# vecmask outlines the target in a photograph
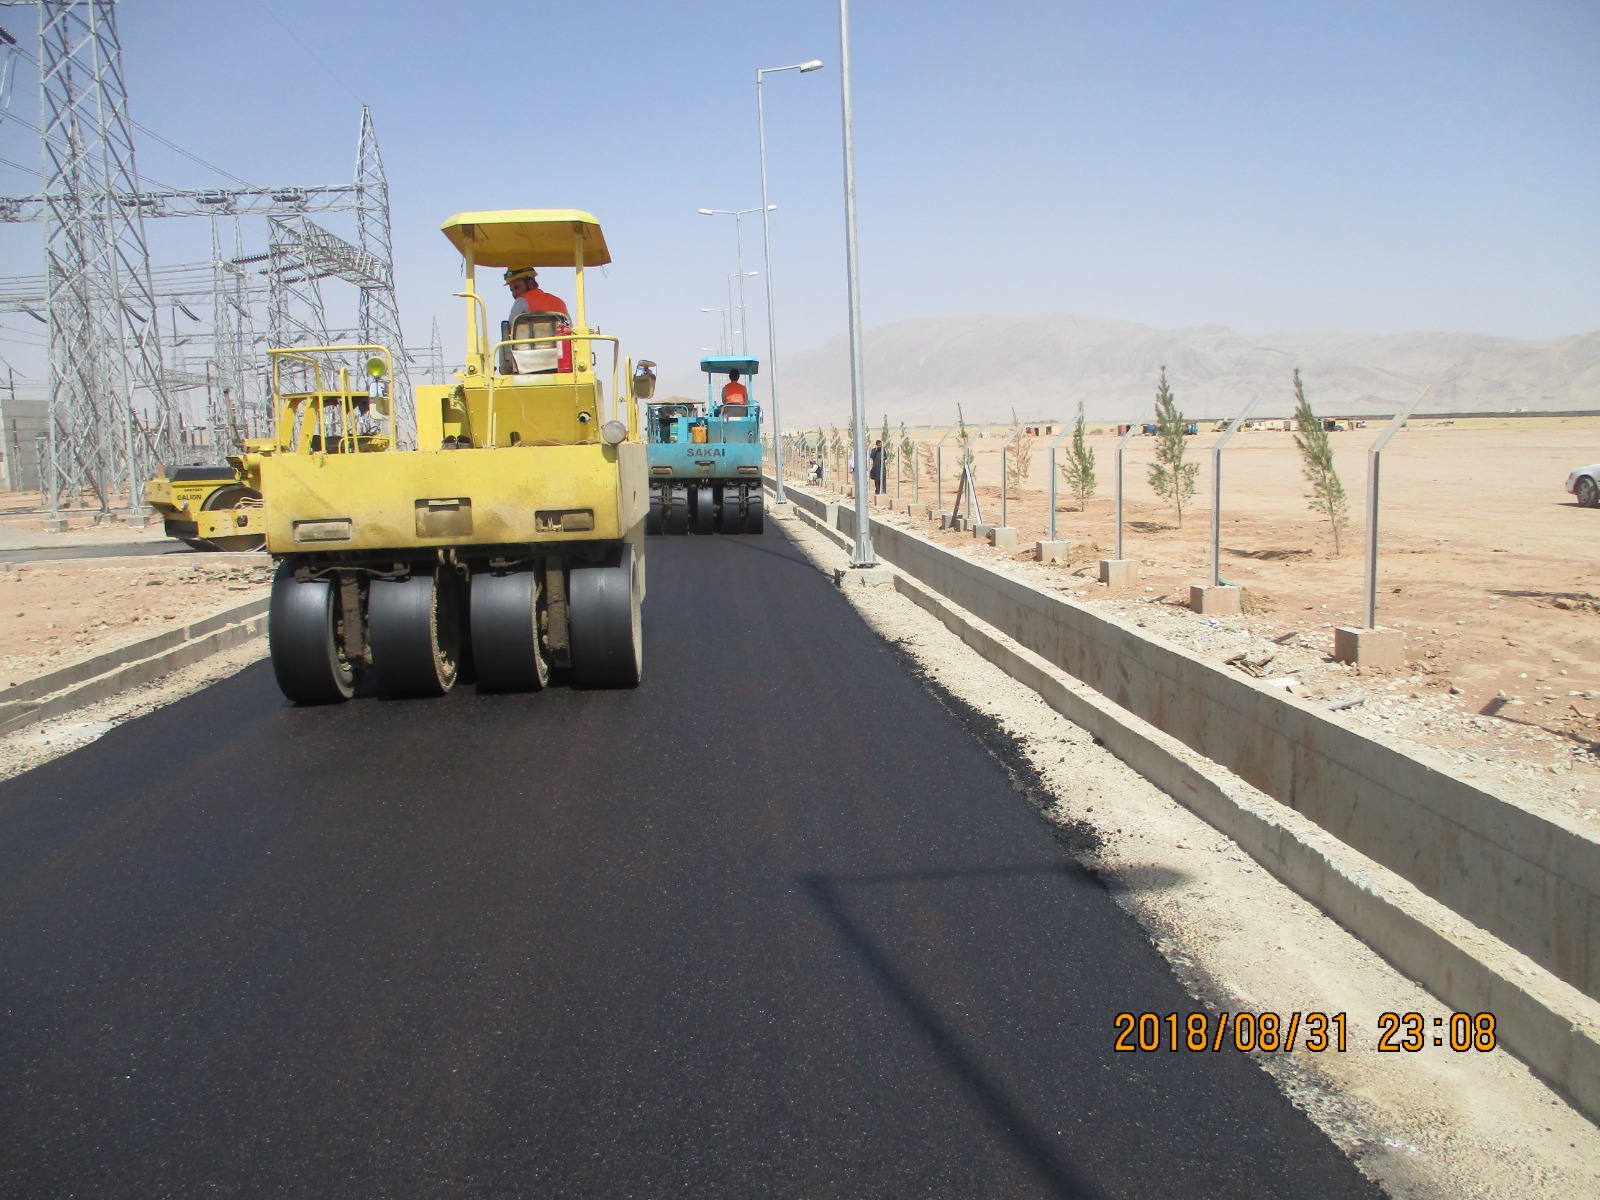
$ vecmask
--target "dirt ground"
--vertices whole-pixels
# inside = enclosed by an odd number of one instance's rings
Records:
[[[1188,609],[1188,587],[1209,580],[1213,430],[1188,439],[1189,460],[1200,464],[1199,487],[1181,519],[1147,485],[1155,439],[1136,435],[1125,450],[1124,554],[1141,564],[1138,587],[1113,593],[1098,583],[1098,559],[1115,555],[1115,434],[1091,434],[1099,487],[1084,511],[1078,511],[1063,481],[1058,490],[1057,535],[1072,545],[1067,564],[1033,563],[1033,543],[1047,536],[1048,437],[1034,440],[1027,478],[1006,505],[1006,523],[1019,531],[1016,551],[995,550],[964,534],[939,532],[936,520],[885,518],[1091,605],[1103,606],[1216,662],[1241,654],[1312,701],[1359,701],[1345,713],[1391,738],[1443,752],[1464,776],[1491,781],[1540,809],[1600,828],[1600,568],[1589,546],[1600,525],[1600,511],[1579,508],[1561,486],[1572,468],[1600,460],[1600,418],[1504,418],[1455,421],[1413,420],[1382,454],[1377,623],[1406,631],[1409,666],[1404,672],[1364,672],[1332,661],[1334,626],[1363,624],[1366,452],[1379,428],[1332,433],[1335,461],[1350,500],[1350,520],[1336,556],[1326,520],[1309,511],[1293,434],[1249,429],[1236,435],[1224,452],[1220,552],[1222,578],[1243,588],[1244,616],[1203,618]],[[983,519],[999,524],[1001,437],[991,434],[976,445],[976,475]],[[957,452],[945,445],[945,509],[953,501]],[[932,500],[931,473],[923,471],[920,496]],[[909,476],[899,486],[903,501],[913,498]]]
[[[271,565],[245,566],[200,555],[112,558],[0,565],[0,689],[107,649],[136,641],[267,593],[271,575]]]
[[[1378,1053],[1375,1033],[1380,1012],[1445,1014],[1446,1006],[1384,963],[1373,951],[1254,864],[1236,845],[1191,814],[973,651],[910,601],[888,588],[849,588],[846,595],[872,627],[900,648],[930,687],[996,755],[1056,834],[1140,923],[1196,999],[1194,1011],[1345,1012],[1353,1031],[1346,1053],[1256,1054],[1281,1090],[1391,1195],[1412,1200],[1475,1197],[1591,1197],[1600,1193],[1600,1131],[1504,1051],[1457,1053],[1444,1049],[1408,1054]],[[832,542],[792,517],[775,522],[826,572],[848,559]],[[1114,1014],[1107,1013],[1106,1037],[1114,1038]]]

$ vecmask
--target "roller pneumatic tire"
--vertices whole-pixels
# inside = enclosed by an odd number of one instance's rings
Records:
[[[281,563],[272,583],[268,623],[269,653],[276,681],[285,697],[298,704],[317,704],[344,701],[353,694],[354,673],[350,664],[341,657],[337,637],[337,595],[330,579],[296,580],[292,562]]]
[[[400,580],[374,579],[369,592],[369,632],[373,670],[382,691],[392,696],[435,696],[447,693],[457,680],[461,637],[459,606],[454,575],[433,568]]]
[[[665,532],[672,535],[686,535],[689,531],[690,518],[689,503],[689,489],[682,487],[672,487],[671,492],[671,504],[667,508],[664,515],[664,524]]]
[[[716,531],[716,500],[712,485],[705,484],[691,489],[693,500],[693,514],[692,519],[694,532],[698,534],[710,534]]]
[[[537,573],[531,569],[496,574],[487,571],[474,575],[471,582],[470,612],[471,646],[480,690],[540,690],[548,684],[549,666],[539,630],[539,590]]]
[[[571,660],[574,685],[584,688],[632,688],[640,682],[642,666],[641,611],[634,546],[626,545],[603,564],[576,564],[570,569],[568,585]]]
[[[252,488],[239,484],[220,488],[210,494],[201,505],[202,511],[230,510],[240,506],[241,501],[261,502],[261,493]],[[265,548],[265,536],[259,532],[227,536],[217,536],[204,540],[209,547],[224,552],[243,552],[258,551]]]
[[[750,535],[761,535],[764,531],[764,512],[763,491],[758,486],[749,492],[744,528],[744,533]]]
[[[1600,507],[1600,485],[1597,485],[1595,480],[1587,476],[1583,476],[1578,481],[1576,487],[1576,495],[1579,506],[1592,508]]]
[[[724,490],[720,508],[720,522],[721,532],[725,534],[740,534],[743,530],[744,520],[739,489],[735,487]]]
[[[648,536],[657,536],[662,534],[664,529],[663,500],[660,492],[652,492],[647,513],[646,524],[646,532]]]

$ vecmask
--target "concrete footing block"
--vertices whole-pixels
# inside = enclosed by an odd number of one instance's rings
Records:
[[[1242,612],[1240,588],[1230,585],[1190,585],[1190,605],[1192,611],[1205,615],[1234,615]]]
[[[838,568],[834,570],[834,578],[836,585],[842,588],[851,586],[872,587],[893,587],[893,573],[888,567],[878,566]]]
[[[1336,660],[1372,669],[1398,669],[1405,666],[1405,634],[1399,630],[1379,627],[1371,629],[1352,627],[1336,627],[1334,655]]]
[[[970,531],[973,537],[977,539],[988,540],[991,536],[997,527],[991,524],[985,523],[978,523],[970,526]]]
[[[924,504],[918,507],[918,513],[925,519],[932,519],[935,513],[935,511],[932,505]]]
[[[1012,548],[1017,545],[1018,537],[1015,527],[993,527],[988,534],[988,540],[990,545],[1002,548]]]
[[[838,528],[838,518],[840,505],[836,502],[829,502],[824,505],[824,513],[823,520],[826,527],[835,529]]]
[[[1043,563],[1068,561],[1070,549],[1070,543],[1059,540],[1055,541],[1035,541],[1035,554],[1037,561]]]
[[[1099,563],[1099,581],[1111,588],[1117,588],[1133,586],[1139,578],[1138,566],[1136,560],[1120,559],[1102,559]]]
[[[42,531],[49,533],[62,533],[68,529],[68,520],[63,517],[46,517],[42,524]]]

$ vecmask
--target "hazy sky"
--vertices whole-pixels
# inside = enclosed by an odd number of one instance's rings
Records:
[[[1457,330],[1540,338],[1600,329],[1600,13],[1593,0],[1163,3],[854,0],[852,22],[863,316],[869,327],[917,316],[1065,311],[1172,327],[1216,323],[1240,329]],[[351,176],[360,101],[372,105],[392,190],[396,267],[409,342],[421,345],[438,314],[452,360],[461,354],[456,257],[436,227],[454,211],[503,207],[579,207],[600,217],[616,259],[592,294],[592,317],[636,352],[679,367],[716,342],[728,274],[736,269],[733,220],[695,211],[758,205],[754,71],[821,57],[825,71],[769,77],[766,94],[780,349],[798,352],[841,332],[846,324],[837,2],[598,0],[577,6],[474,0],[126,0],[117,7],[133,116],[200,155],[260,184],[341,181]],[[37,229],[0,226],[0,275],[41,271]],[[201,169],[143,141],[140,168],[166,183],[215,183]],[[37,164],[35,138],[0,120],[0,156]],[[204,232],[162,231],[163,253],[204,259]],[[35,10],[0,7],[0,25],[36,46]],[[752,350],[765,347],[761,279],[750,280]],[[759,219],[744,225],[747,269],[761,269]],[[0,166],[0,193],[33,191],[38,182]],[[31,71],[12,106],[33,120],[38,104]]]

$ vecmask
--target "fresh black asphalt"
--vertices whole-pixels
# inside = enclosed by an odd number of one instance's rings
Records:
[[[1115,1013],[1197,1008],[1133,922],[1055,840],[997,763],[782,536],[655,539],[650,542],[644,683],[637,691],[480,695],[296,709],[282,702],[264,663],[0,786],[0,1190],[6,1196],[1063,1197],[1353,1197],[1379,1194],[1250,1059],[1234,1053],[1113,1053]]]

